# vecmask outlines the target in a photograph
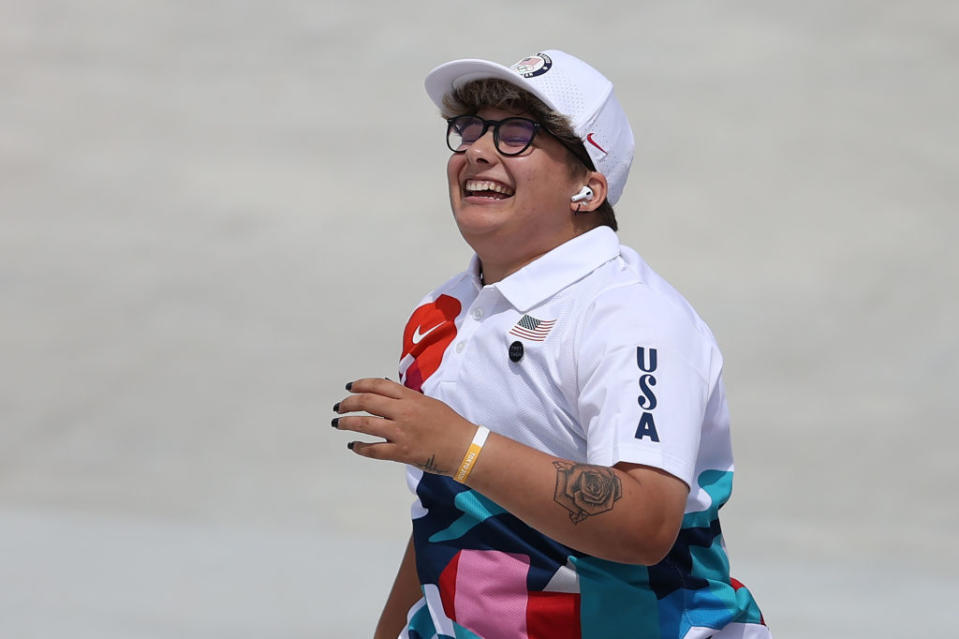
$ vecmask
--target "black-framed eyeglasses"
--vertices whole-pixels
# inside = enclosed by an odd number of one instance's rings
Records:
[[[521,117],[511,117],[500,120],[487,120],[475,115],[461,115],[447,120],[448,124],[447,135],[447,146],[455,153],[463,153],[492,127],[494,144],[498,152],[505,156],[519,155],[529,147],[542,125],[530,119]]]
[[[595,170],[595,166],[582,145],[572,146],[538,122],[527,118],[516,116],[500,120],[486,120],[476,115],[461,115],[447,120],[448,124],[447,135],[447,146],[455,153],[463,153],[492,127],[495,147],[503,156],[515,156],[524,152],[531,144],[539,130],[549,133],[563,145],[590,170]]]

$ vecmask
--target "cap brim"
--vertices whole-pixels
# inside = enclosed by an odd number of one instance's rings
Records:
[[[516,72],[505,66],[489,61],[478,59],[462,59],[446,63],[435,68],[427,76],[425,80],[425,88],[431,100],[441,109],[443,108],[443,97],[472,80],[491,79],[499,79],[515,85],[529,92],[541,100],[551,109],[556,110],[555,106],[550,99]]]

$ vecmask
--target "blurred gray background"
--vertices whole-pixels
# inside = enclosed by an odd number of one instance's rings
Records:
[[[956,625],[959,501],[955,495],[959,369],[959,263],[953,243],[959,234],[959,5],[949,1],[806,1],[391,2],[0,0],[0,638],[369,637],[392,580],[410,525],[402,467],[356,458],[344,448],[349,435],[330,430],[331,407],[353,377],[394,374],[404,319],[421,295],[467,264],[470,253],[453,226],[446,201],[444,128],[421,85],[431,67],[457,57],[484,57],[508,64],[543,48],[562,48],[594,64],[613,80],[637,135],[637,157],[619,211],[622,237],[691,300],[713,329],[725,354],[737,457],[737,486],[723,519],[734,574],[753,589],[777,638],[941,636]]]

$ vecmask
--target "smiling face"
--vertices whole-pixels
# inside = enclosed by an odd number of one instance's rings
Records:
[[[574,216],[575,207],[569,199],[584,185],[588,171],[584,168],[580,175],[572,173],[567,156],[569,152],[561,143],[543,130],[538,132],[531,146],[519,155],[506,157],[497,152],[493,139],[493,131],[489,130],[462,153],[453,153],[447,166],[451,207],[460,232],[482,261],[487,283],[497,281],[552,249],[595,226],[591,220]],[[499,120],[513,116],[530,116],[493,108],[482,108],[477,115],[488,120]]]

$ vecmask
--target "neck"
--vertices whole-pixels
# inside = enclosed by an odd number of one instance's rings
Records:
[[[468,242],[479,258],[480,264],[480,280],[483,285],[493,284],[509,276],[564,243],[597,227],[597,224],[583,223],[587,221],[578,219],[569,227],[567,232],[553,238],[549,241],[535,245],[530,244],[530,237],[511,237],[506,239],[494,237],[469,237]]]

